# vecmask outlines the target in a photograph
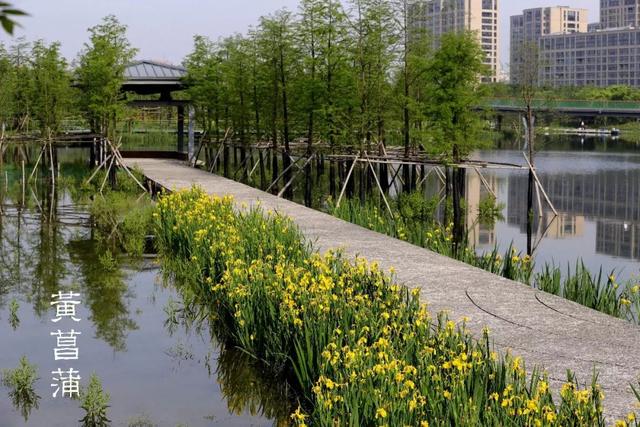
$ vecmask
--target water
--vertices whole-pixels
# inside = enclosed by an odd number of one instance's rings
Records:
[[[68,191],[58,191],[54,194],[42,186],[26,186],[24,195],[19,180],[21,170],[4,164],[0,184],[1,210],[0,218],[0,369],[15,368],[23,354],[38,367],[37,393],[40,397],[38,409],[34,409],[26,422],[10,401],[7,388],[0,386],[0,427],[35,426],[76,426],[84,413],[78,401],[52,397],[52,372],[58,368],[78,370],[83,384],[87,384],[91,374],[96,373],[102,381],[103,387],[111,396],[109,416],[115,426],[142,425],[177,426],[271,426],[276,418],[286,418],[289,409],[276,384],[244,355],[216,344],[206,327],[164,326],[168,316],[165,309],[170,300],[180,300],[172,286],[163,284],[155,260],[133,261],[120,256],[113,271],[104,268],[98,261],[97,245],[86,208],[75,203]],[[49,333],[72,328],[82,333],[77,339],[79,361],[55,361],[53,352],[57,340]],[[58,323],[52,323],[57,313],[51,305],[51,295],[72,290],[80,294],[77,315],[79,322],[64,318]],[[9,321],[9,305],[14,298],[19,304],[19,325],[14,330]],[[70,172],[63,164],[63,173],[81,173],[75,165]]]
[[[635,278],[640,271],[640,147],[632,142],[599,138],[545,137],[540,140],[541,151],[536,155],[536,169],[545,189],[559,214],[554,220],[551,208],[543,200],[542,218],[536,221],[535,229],[539,226],[535,257],[539,269],[546,262],[562,267],[573,266],[578,259],[582,259],[592,272],[597,272],[601,267],[606,275],[615,270],[619,279]],[[490,250],[496,245],[505,249],[512,241],[519,250],[526,249],[527,172],[510,170],[488,171],[482,172],[504,206],[502,213],[505,219],[489,227],[477,224],[471,226],[471,239],[480,251]],[[512,146],[495,150],[483,151],[473,154],[475,159],[522,164],[524,160],[519,149]],[[468,185],[469,199],[473,201],[489,193],[474,172],[469,172]],[[471,205],[469,215],[473,217]]]

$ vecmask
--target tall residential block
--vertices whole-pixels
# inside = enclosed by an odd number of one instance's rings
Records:
[[[640,0],[600,0],[600,22],[589,25],[588,32],[561,36],[555,35],[543,36],[540,40],[541,83],[548,86],[599,86],[624,85],[640,87]]]
[[[560,36],[554,35],[543,37],[540,42],[541,83],[547,86],[597,86],[604,87],[614,85],[624,85],[640,87],[640,29],[630,28],[611,29],[585,33],[578,33]]]
[[[526,43],[538,43],[543,36],[554,34],[569,34],[579,32],[586,32],[588,28],[588,11],[584,9],[571,8],[566,6],[556,6],[525,9],[521,15],[512,16],[510,21],[511,27],[510,42],[510,57],[511,83],[517,83],[520,68],[522,61],[523,49],[526,48]]]
[[[636,0],[600,0],[600,11],[601,17],[600,19],[601,29],[612,29],[626,27],[636,27],[640,26],[640,1]]]
[[[528,38],[538,43],[539,51],[539,83],[548,86],[598,86],[625,85],[640,87],[640,0],[600,0],[600,22],[588,24],[585,32],[582,24],[569,26],[570,22],[556,24],[555,28],[537,35],[538,19],[535,14],[535,37],[526,25],[527,11],[520,16],[512,17],[511,80],[517,84],[518,65],[521,58],[517,53],[517,43]],[[565,7],[568,19],[570,9]],[[582,16],[576,16],[576,20],[582,20]]]
[[[438,46],[439,38],[444,34],[452,32],[471,31],[476,33],[485,55],[485,64],[490,68],[490,74],[487,80],[496,82],[500,74],[499,49],[498,0],[417,0],[411,6],[411,24],[420,27],[433,37],[434,46]]]

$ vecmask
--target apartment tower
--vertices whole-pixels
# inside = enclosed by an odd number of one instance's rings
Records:
[[[519,67],[521,66],[523,50],[527,47],[527,43],[538,43],[543,36],[554,34],[567,34],[579,32],[586,32],[588,28],[588,11],[584,9],[578,9],[565,6],[556,6],[554,7],[546,7],[525,9],[522,15],[512,16],[510,20],[511,27],[510,38],[510,57],[511,83],[518,83]]]
[[[601,29],[610,29],[626,27],[638,27],[640,22],[640,6],[638,1],[634,0],[600,0],[600,10],[601,16],[600,23]]]
[[[546,86],[596,86],[605,87],[615,85],[624,85],[640,87],[640,0],[600,0],[600,22],[588,24],[586,31],[579,25],[571,31],[551,32],[542,35],[538,38],[540,71],[539,82]],[[511,38],[519,41],[527,29],[521,25],[519,17],[513,17]],[[512,69],[512,81],[517,73],[519,57],[512,47],[511,53]],[[526,19],[523,12],[522,20]]]
[[[490,68],[490,74],[486,81],[496,82],[500,73],[499,64],[499,37],[498,14],[498,0],[418,0],[411,5],[411,24],[425,30],[433,37],[434,46],[438,46],[439,38],[444,34],[452,32],[471,31],[476,33],[485,55],[485,64]]]

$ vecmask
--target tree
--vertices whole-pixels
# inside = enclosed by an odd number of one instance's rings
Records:
[[[206,37],[195,35],[194,40],[194,49],[187,57],[184,63],[187,73],[185,80],[187,88],[187,93],[196,113],[196,119],[205,132],[214,135],[217,141],[220,137],[220,120],[221,114],[220,95],[221,85],[220,68],[221,60],[215,45]]]
[[[293,22],[292,14],[284,9],[271,16],[262,18],[259,29],[258,48],[262,59],[268,66],[266,76],[272,89],[271,102],[271,128],[273,148],[276,152],[280,138],[283,148],[283,168],[287,171],[284,176],[285,183],[291,179],[291,171],[289,167],[291,163],[290,152],[291,130],[290,116],[291,112],[290,93],[296,55],[292,32]],[[278,168],[277,159],[274,155],[273,160],[272,172],[274,177],[278,176]]]
[[[41,40],[34,43],[32,51],[32,99],[31,103],[34,117],[38,122],[42,134],[45,138],[50,133],[54,134],[58,132],[63,118],[70,106],[71,98],[71,84],[66,62],[60,54],[60,43],[54,43],[48,46]]]
[[[519,88],[521,98],[524,104],[524,109],[526,128],[526,139],[530,166],[528,179],[527,210],[527,254],[531,256],[533,251],[532,243],[533,219],[534,166],[535,162],[534,158],[535,150],[535,118],[533,104],[534,100],[539,89],[540,59],[539,47],[537,43],[533,42],[525,42],[519,48],[519,62],[518,67],[513,70],[515,78]]]
[[[32,51],[32,46],[24,38],[20,38],[10,47],[9,56],[14,70],[13,101],[13,122],[12,127],[15,129],[28,130],[30,120],[32,113],[32,102],[33,98],[32,93],[31,67],[32,59],[31,55]]]
[[[14,94],[16,82],[15,70],[7,52],[4,46],[0,43],[0,134],[6,128],[13,116],[14,108]]]
[[[356,97],[359,103],[359,111],[354,121],[358,125],[357,133],[358,143],[370,142],[375,132],[380,142],[385,141],[385,124],[390,112],[389,105],[390,86],[389,75],[396,58],[394,50],[398,35],[395,30],[394,12],[389,1],[385,0],[352,0],[352,8],[353,22],[351,39],[352,55]]]
[[[484,63],[484,54],[473,32],[465,32],[457,34],[451,33],[442,36],[440,46],[435,52],[428,66],[427,79],[430,102],[424,104],[433,137],[435,152],[456,163],[462,160],[478,147],[477,133],[481,128],[482,122],[473,108],[481,103],[483,86],[481,80],[488,70]]]
[[[488,70],[483,63],[484,54],[473,32],[444,34],[429,66],[428,74],[430,102],[426,104],[426,114],[430,122],[435,146],[445,158],[457,164],[464,159],[479,146],[477,135],[482,123],[474,109],[481,101],[481,78]],[[463,197],[465,181],[464,169],[454,167],[453,186],[454,252],[462,247],[465,233],[461,203]]]
[[[77,72],[78,83],[83,93],[82,106],[94,131],[113,137],[117,120],[124,112],[126,101],[120,90],[124,79],[124,72],[126,67],[132,60],[137,51],[131,46],[126,36],[126,26],[120,24],[115,16],[109,15],[103,19],[102,23],[89,29],[90,37],[90,42],[85,45],[84,50],[80,56]]]

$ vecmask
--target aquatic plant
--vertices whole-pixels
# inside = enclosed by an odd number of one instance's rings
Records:
[[[31,411],[38,408],[40,396],[35,393],[35,384],[38,379],[37,372],[37,366],[29,363],[27,357],[23,356],[20,360],[19,366],[14,369],[7,369],[2,372],[2,384],[9,389],[9,395],[14,407],[19,411],[27,423]]]
[[[82,390],[80,395],[81,407],[85,412],[85,416],[79,421],[83,427],[108,427],[111,421],[107,418],[107,411],[109,407],[110,395],[103,391],[102,384],[96,373],[92,374],[87,388]]]
[[[160,199],[155,217],[158,248],[162,256],[165,274],[178,278],[181,293],[192,303],[205,305],[220,337],[265,363],[293,384],[301,395],[300,408],[291,415],[297,426],[372,425],[521,425],[566,425],[583,426],[602,425],[602,393],[595,380],[589,388],[581,389],[571,374],[555,401],[544,373],[535,370],[527,376],[522,359],[509,354],[502,355],[494,352],[488,329],[479,341],[472,337],[463,318],[458,324],[442,314],[434,317],[420,301],[419,294],[395,283],[392,276],[361,258],[349,261],[339,252],[318,253],[306,242],[298,228],[285,216],[255,208],[236,211],[231,198],[209,197],[198,189],[174,193]]]
[[[157,427],[158,425],[151,420],[149,416],[145,415],[142,415],[131,418],[128,422],[127,427]]]
[[[339,207],[330,206],[329,212],[339,218],[431,250],[509,279],[530,285],[545,292],[559,296],[604,313],[625,319],[636,324],[640,324],[640,285],[633,281],[617,283],[614,272],[604,277],[602,270],[595,275],[590,272],[581,260],[577,260],[574,269],[568,267],[564,273],[561,268],[551,264],[545,264],[539,273],[534,274],[534,260],[527,255],[523,255],[511,246],[502,254],[496,247],[490,252],[480,255],[471,247],[467,247],[460,251],[454,252],[452,244],[452,224],[445,227],[432,220],[428,221],[417,221],[406,218],[397,211],[393,217],[370,203],[362,205],[356,201],[347,201]]]
[[[478,218],[481,224],[488,226],[492,226],[498,221],[504,220],[504,216],[501,214],[505,207],[504,203],[498,203],[495,197],[490,195],[481,199],[478,208]]]
[[[112,253],[108,249],[98,256],[98,258],[100,265],[105,272],[112,272],[116,271],[118,267],[117,262]]]
[[[70,186],[69,190],[76,204],[87,205],[95,230],[94,238],[98,241],[102,252],[109,250],[113,253],[124,252],[133,257],[139,257],[143,255],[145,249],[147,237],[151,234],[153,202],[148,194],[144,193],[135,181],[124,170],[117,170],[117,184],[115,188],[105,186],[100,193],[101,184],[106,177],[105,171],[99,171],[91,182],[86,183],[86,176],[82,175],[75,178],[75,185]],[[138,180],[142,182],[142,175],[138,170],[131,171]]]

